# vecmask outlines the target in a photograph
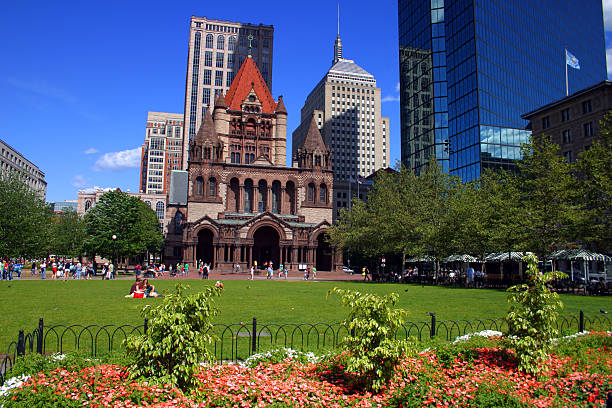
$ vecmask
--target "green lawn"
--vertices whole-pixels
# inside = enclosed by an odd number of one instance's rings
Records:
[[[335,286],[380,294],[395,292],[400,295],[399,306],[409,312],[408,321],[430,321],[427,312],[435,312],[438,320],[453,319],[496,318],[503,317],[507,309],[506,292],[492,290],[452,288],[397,284],[378,284],[355,282],[247,281],[230,280],[224,282],[225,290],[217,302],[220,312],[215,322],[222,323],[244,323],[249,326],[254,316],[259,324],[272,323],[297,323],[338,322],[346,315],[337,296],[326,297],[327,291]],[[46,326],[61,324],[142,324],[141,309],[145,304],[157,304],[162,299],[130,299],[123,296],[129,292],[132,280],[99,281],[51,281],[15,280],[10,282],[0,281],[0,297],[3,309],[0,325],[0,354],[10,341],[16,340],[20,328],[31,331],[36,328],[40,317],[44,318]],[[578,316],[578,311],[583,310],[587,316],[598,315],[601,308],[612,313],[612,298],[562,295],[565,306],[563,313]],[[163,280],[153,282],[161,292],[172,292],[177,281]],[[181,282],[191,285],[191,290],[197,290],[216,281],[189,280]]]

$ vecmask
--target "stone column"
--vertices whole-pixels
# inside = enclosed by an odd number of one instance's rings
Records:
[[[244,211],[244,185],[239,185],[238,198],[238,207],[237,212],[239,213],[243,213]]]
[[[288,214],[289,212],[285,207],[286,203],[286,199],[285,197],[286,191],[285,187],[281,186],[280,193],[280,201],[279,214]]]
[[[272,192],[271,185],[269,185],[267,186],[266,197],[266,210],[270,212],[272,211]]]

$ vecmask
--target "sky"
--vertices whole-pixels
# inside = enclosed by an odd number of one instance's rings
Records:
[[[232,2],[185,1],[115,1],[95,2],[66,0],[60,2],[38,1],[6,3],[0,16],[0,34],[3,56],[0,68],[0,138],[38,166],[47,176],[47,201],[76,200],[78,190],[96,186],[119,188],[136,192],[139,187],[140,147],[144,141],[147,111],[183,113],[187,62],[189,22],[192,15],[224,20],[274,25],[273,86],[272,93],[276,100],[281,94],[288,111],[288,152],[290,152],[291,134],[299,124],[300,110],[308,94],[331,66],[337,27],[337,0],[312,0],[308,2],[276,1],[259,2],[236,0]],[[391,164],[400,158],[397,0],[381,0],[375,3],[363,0],[340,0],[340,31],[344,55],[375,76],[382,95],[382,115],[390,117],[391,139]],[[603,0],[608,61],[612,62],[612,16],[612,0]],[[609,62],[608,77],[612,74]]]

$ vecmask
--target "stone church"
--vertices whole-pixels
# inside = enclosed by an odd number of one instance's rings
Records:
[[[243,63],[226,95],[219,94],[213,109],[206,113],[199,130],[189,147],[187,204],[169,209],[173,220],[170,224],[166,246],[166,258],[188,263],[193,267],[199,261],[212,264],[215,269],[229,271],[237,262],[243,271],[255,264],[260,267],[271,260],[275,269],[282,263],[295,272],[306,265],[322,271],[342,271],[341,251],[336,252],[326,241],[325,232],[332,220],[333,181],[331,166],[331,154],[324,142],[313,117],[302,146],[298,148],[291,167],[286,166],[286,150],[287,112],[281,96],[275,101],[252,58],[248,56]]]

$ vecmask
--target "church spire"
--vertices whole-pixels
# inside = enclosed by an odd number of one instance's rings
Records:
[[[343,58],[342,48],[342,44],[339,33],[339,2],[338,2],[337,23],[337,37],[334,44],[334,57],[332,65],[336,63]]]

